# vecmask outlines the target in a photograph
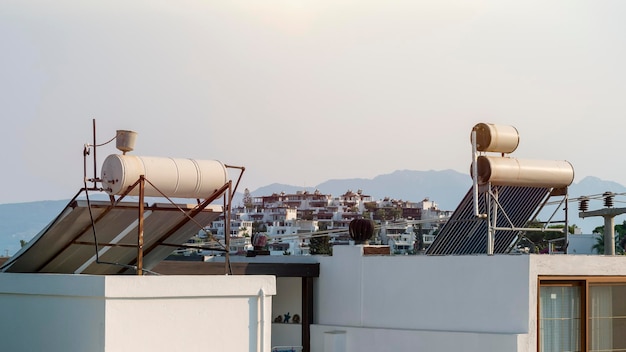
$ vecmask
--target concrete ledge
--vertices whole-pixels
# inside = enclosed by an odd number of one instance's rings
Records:
[[[311,352],[328,352],[329,344],[331,352],[383,351],[412,352],[416,351],[445,352],[461,350],[465,352],[506,351],[518,351],[518,346],[526,340],[525,334],[507,334],[440,331],[406,330],[324,325],[311,325]]]

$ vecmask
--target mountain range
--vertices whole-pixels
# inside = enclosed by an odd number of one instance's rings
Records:
[[[392,173],[377,176],[371,179],[360,178],[328,180],[314,187],[302,187],[275,183],[250,191],[251,196],[260,196],[283,192],[292,193],[305,190],[311,192],[318,190],[323,193],[338,196],[350,190],[355,191],[359,190],[377,200],[385,198],[417,202],[427,198],[436,203],[443,210],[454,210],[470,188],[472,182],[470,176],[453,170],[431,171],[398,170]],[[20,240],[28,241],[53,220],[68,203],[69,199],[64,200],[44,201],[24,203],[0,204],[0,255],[13,255],[20,247]],[[576,198],[581,196],[600,195],[607,191],[619,194],[626,194],[626,187],[616,182],[603,180],[590,176],[569,187],[569,198]],[[579,219],[578,214],[578,205],[570,204],[569,215],[569,224],[574,224],[583,229],[583,233],[590,233],[595,227],[603,225],[603,220],[599,218]],[[243,190],[239,189],[234,198],[233,205],[242,204]],[[602,206],[601,201],[595,204],[590,202],[590,209],[594,209]],[[615,218],[616,225],[623,221],[623,216]],[[615,201],[618,207],[619,200],[616,196]]]

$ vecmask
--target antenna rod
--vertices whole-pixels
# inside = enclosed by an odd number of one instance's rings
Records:
[[[97,120],[93,119],[93,146],[93,169],[94,167],[93,174],[93,187],[95,190],[96,186],[97,173],[96,160],[96,152],[97,148],[96,137],[96,121]]]

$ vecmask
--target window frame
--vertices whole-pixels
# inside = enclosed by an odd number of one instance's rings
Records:
[[[590,344],[589,318],[590,308],[589,291],[591,285],[626,285],[626,276],[538,276],[537,282],[536,303],[536,308],[537,328],[536,333],[537,351],[541,352],[541,326],[540,295],[541,287],[546,286],[581,286],[581,291],[580,298],[581,328],[580,345],[583,352],[588,352],[590,349],[589,342]]]

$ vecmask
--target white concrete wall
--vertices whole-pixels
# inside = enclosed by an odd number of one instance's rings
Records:
[[[0,311],[2,315],[0,322],[0,350],[7,351],[104,351],[105,334],[105,302],[102,296],[105,281],[98,277],[82,276],[77,280],[70,280],[60,275],[14,274],[3,273],[0,276]]]
[[[361,256],[361,246],[336,246],[332,257],[321,258],[320,267],[321,273],[316,285],[316,319],[319,324],[367,327],[468,332],[509,333],[515,334],[528,332],[529,307],[528,256],[504,256],[498,258],[483,256],[448,256],[442,257],[420,256]]]
[[[567,254],[581,254],[585,255],[590,254],[598,254],[597,251],[592,247],[597,243],[597,239],[604,235],[600,234],[575,234],[577,235],[568,234]]]
[[[332,257],[320,257],[320,277],[316,280],[315,295],[315,324],[311,329],[311,346],[313,352],[400,351],[537,351],[537,311],[538,281],[539,277],[574,276],[626,276],[626,256],[509,255],[443,256],[362,256],[362,246],[335,246]]]
[[[19,274],[2,273],[0,277],[0,311],[7,314],[5,319],[0,320],[0,348],[9,351],[178,351],[271,351],[271,301],[276,292],[274,276],[97,276],[75,275]]]
[[[518,346],[526,346],[530,315],[529,256],[441,256],[362,256],[362,246],[336,246],[332,257],[320,257],[320,277],[316,283],[316,324],[312,329],[311,351],[416,351],[452,351],[463,345],[463,351],[517,351]]]

